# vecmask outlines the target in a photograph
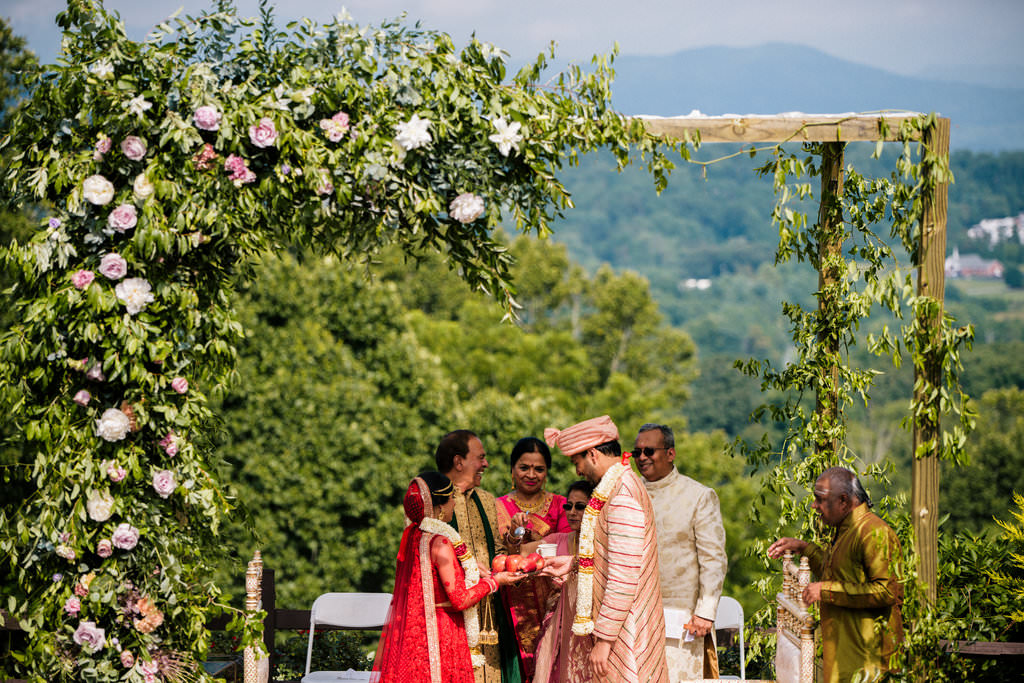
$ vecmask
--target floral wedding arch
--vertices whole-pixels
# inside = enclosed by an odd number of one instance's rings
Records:
[[[515,306],[507,276],[510,259],[491,233],[504,217],[540,235],[571,201],[555,174],[564,159],[602,146],[613,150],[621,166],[639,151],[661,187],[671,166],[664,152],[687,153],[685,145],[668,146],[609,108],[610,65],[597,59],[593,75],[572,68],[551,84],[539,84],[544,56],[507,80],[502,52],[475,39],[458,51],[448,36],[392,23],[366,30],[341,17],[323,28],[305,21],[278,32],[266,7],[260,20],[240,21],[227,1],[202,16],[163,24],[142,44],[128,39],[120,22],[93,0],[72,0],[58,19],[65,32],[60,58],[41,76],[1,142],[8,203],[44,207],[39,230],[27,243],[3,250],[19,321],[0,344],[0,408],[17,417],[23,453],[20,472],[5,475],[5,488],[20,501],[0,518],[0,571],[6,583],[2,605],[30,635],[17,672],[36,680],[155,680],[197,675],[192,665],[208,646],[207,619],[219,593],[207,578],[219,528],[232,504],[211,474],[207,396],[224,390],[233,373],[235,345],[244,332],[234,317],[228,294],[258,253],[295,242],[344,255],[343,264],[367,263],[378,248],[397,243],[409,255],[439,251],[467,282]]]

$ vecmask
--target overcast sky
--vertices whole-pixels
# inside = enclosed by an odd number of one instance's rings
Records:
[[[557,56],[570,59],[584,59],[596,53],[606,53],[617,40],[624,55],[663,55],[697,47],[716,45],[743,47],[774,41],[808,45],[841,58],[903,74],[921,75],[936,67],[965,66],[994,66],[1024,74],[1024,0],[661,0],[345,0],[279,0],[273,3],[281,23],[304,15],[323,23],[345,6],[358,24],[373,24],[406,11],[410,20],[421,20],[425,27],[446,32],[462,44],[474,30],[479,38],[508,50],[516,60],[529,59],[553,40],[558,43]],[[45,63],[53,60],[59,45],[59,32],[53,18],[65,5],[64,0],[0,0],[0,11]],[[210,6],[209,0],[107,0],[106,7],[119,11],[131,37],[141,39],[154,24],[181,7],[190,15]],[[237,0],[241,15],[256,15],[257,0]]]

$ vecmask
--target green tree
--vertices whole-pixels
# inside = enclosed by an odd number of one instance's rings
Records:
[[[1013,499],[1014,492],[1024,491],[1024,391],[1013,388],[987,391],[978,402],[978,427],[969,438],[966,449],[970,459],[963,467],[952,467],[945,463],[942,471],[941,510],[950,515],[949,524],[955,531],[979,531],[994,527],[994,517],[1002,514]]]
[[[251,512],[257,539],[251,539],[241,524],[232,525],[228,534],[237,560],[222,575],[227,583],[241,578],[237,568],[259,546],[267,565],[276,568],[280,605],[299,607],[310,604],[317,594],[331,590],[388,590],[396,544],[402,528],[401,500],[409,480],[420,471],[433,468],[431,447],[454,421],[458,403],[451,383],[412,332],[393,286],[369,283],[358,269],[350,269],[336,259],[305,255],[301,258],[286,254],[265,258],[237,305],[247,336],[239,351],[239,387],[214,407],[226,425],[217,451],[226,461],[226,477]]]

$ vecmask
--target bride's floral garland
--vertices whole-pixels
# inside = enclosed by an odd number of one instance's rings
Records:
[[[454,551],[464,570],[466,589],[470,588],[480,581],[479,569],[475,559],[458,532],[448,524],[436,518],[426,517],[421,522],[419,527],[422,531],[446,537],[451,542]],[[483,666],[485,659],[479,646],[479,628],[478,603],[463,611],[465,628],[473,666],[478,667]]]
[[[579,567],[576,612],[572,629],[576,635],[587,635],[593,632],[594,624],[592,616],[594,560],[594,530],[597,519],[611,492],[623,474],[631,468],[626,463],[617,463],[608,469],[595,489],[585,510],[580,530],[578,563]]]

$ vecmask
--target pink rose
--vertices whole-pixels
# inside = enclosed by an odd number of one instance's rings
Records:
[[[196,127],[202,130],[213,131],[218,130],[221,121],[222,115],[214,106],[204,105],[196,109],[194,113],[194,120]]]
[[[160,497],[165,499],[169,497],[177,486],[174,473],[169,470],[162,470],[154,473],[152,483],[153,488]]]
[[[112,482],[117,483],[125,479],[126,475],[126,472],[124,468],[115,462],[111,462],[107,467],[107,474]]]
[[[87,406],[91,399],[91,394],[86,390],[83,389],[76,392],[72,400],[77,404],[83,407]]]
[[[81,269],[73,273],[71,278],[73,286],[80,290],[87,288],[93,281],[95,277],[93,271]]]
[[[127,523],[120,523],[111,536],[111,542],[114,548],[126,550],[131,550],[135,548],[139,540],[140,536],[139,530]]]
[[[127,136],[121,143],[120,147],[125,156],[131,160],[136,161],[140,161],[145,157],[147,150],[147,145],[144,140],[136,136]]]
[[[73,590],[76,595],[80,597],[86,597],[88,594],[88,586],[83,585],[82,583],[76,583]]]
[[[74,550],[70,547],[64,544],[56,546],[55,552],[58,556],[66,560],[71,561],[75,560],[76,554]]]
[[[112,146],[112,139],[101,133],[98,140],[94,151],[93,158],[94,161],[101,161],[104,155],[109,152]]]
[[[273,121],[269,118],[263,117],[260,121],[249,128],[249,132],[250,140],[254,146],[261,148],[266,148],[272,146],[278,135]]]
[[[243,184],[251,183],[256,179],[256,175],[248,167],[248,162],[241,157],[232,154],[227,157],[224,165],[226,170],[230,172],[230,178],[238,188]]]
[[[205,143],[203,149],[194,156],[193,160],[198,170],[207,170],[210,166],[210,162],[218,157],[218,156],[211,143]]]
[[[123,278],[127,273],[127,261],[117,253],[108,253],[102,257],[99,268],[100,273],[109,279],[116,280]]]
[[[102,558],[109,558],[112,554],[112,544],[110,539],[103,539],[98,542],[96,552],[97,555]]]
[[[173,430],[170,430],[164,438],[159,441],[159,445],[164,449],[166,454],[172,457],[176,455],[179,450],[176,436]]]
[[[102,370],[102,362],[97,362],[89,368],[86,374],[86,378],[93,381],[103,382],[107,380]]]
[[[189,386],[186,378],[180,376],[174,378],[171,382],[171,388],[179,394],[183,394],[187,392]]]
[[[135,206],[130,204],[121,204],[110,213],[107,223],[108,227],[122,233],[129,229],[134,228],[137,224],[137,212]]]
[[[81,603],[78,597],[72,596],[66,600],[63,608],[68,615],[73,616],[77,616],[81,608]]]
[[[80,623],[73,636],[74,642],[79,645],[85,650],[89,652],[96,652],[104,646],[105,642],[105,630],[97,627],[95,623],[91,621],[84,621]]]
[[[327,134],[329,140],[333,142],[337,142],[341,140],[349,129],[349,117],[347,113],[343,112],[339,112],[330,119],[324,119],[320,121],[320,126]]]
[[[124,668],[129,668],[133,667],[134,663],[134,656],[130,650],[123,650],[120,654],[120,660]]]

